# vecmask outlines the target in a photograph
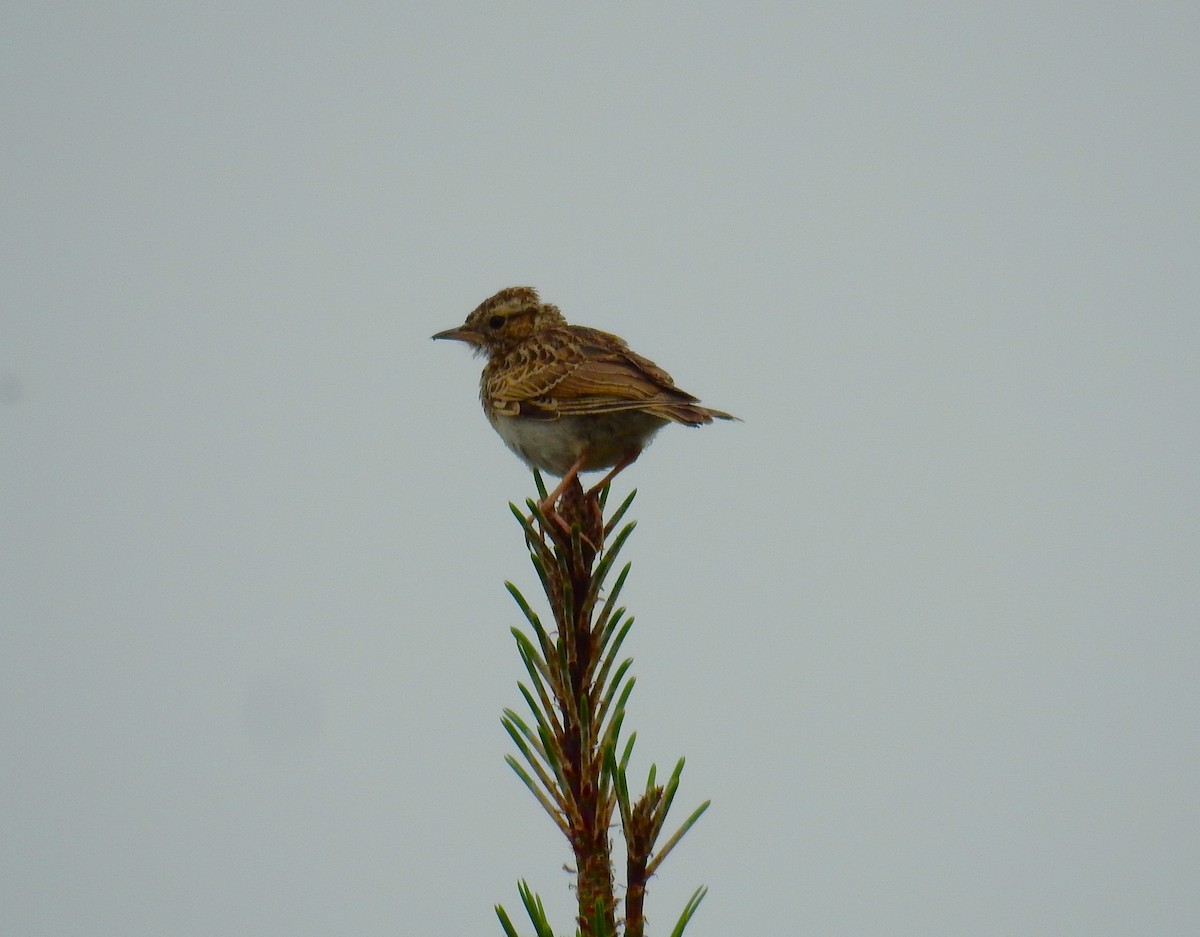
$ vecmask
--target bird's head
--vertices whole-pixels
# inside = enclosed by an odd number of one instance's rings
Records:
[[[510,287],[502,290],[486,300],[470,313],[463,325],[437,333],[431,338],[458,340],[470,344],[477,352],[489,356],[509,350],[533,334],[547,328],[567,324],[556,306],[540,303],[537,291],[531,287]]]

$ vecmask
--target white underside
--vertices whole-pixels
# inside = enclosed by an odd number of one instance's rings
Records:
[[[538,420],[525,417],[490,415],[492,424],[507,446],[529,466],[561,477],[587,452],[588,458],[582,470],[591,471],[610,468],[627,455],[638,453],[667,421],[635,410],[616,413],[561,417],[555,420]]]

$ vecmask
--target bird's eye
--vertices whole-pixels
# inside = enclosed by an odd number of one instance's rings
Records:
[[[490,317],[488,324],[491,329],[498,330],[504,325],[504,317],[497,315]]]

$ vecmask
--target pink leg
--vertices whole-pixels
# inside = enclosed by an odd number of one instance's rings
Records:
[[[554,506],[568,486],[576,479],[588,455],[584,453],[571,467],[556,486],[539,505],[544,513],[548,515],[554,512]]]
[[[586,493],[589,498],[595,498],[599,491],[607,485],[623,470],[635,461],[640,455],[641,449],[629,452],[619,461],[614,466],[601,480]]]

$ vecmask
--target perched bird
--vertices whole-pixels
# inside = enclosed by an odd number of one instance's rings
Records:
[[[670,421],[696,427],[717,419],[736,420],[731,414],[701,406],[697,398],[675,386],[671,376],[652,362],[630,350],[624,340],[607,332],[568,324],[556,306],[540,302],[537,291],[530,287],[507,287],[488,299],[471,312],[462,326],[437,333],[431,338],[464,341],[489,359],[481,376],[480,396],[485,415],[509,448],[530,466],[563,479],[542,505],[548,510],[579,472],[612,469],[593,490],[599,489],[636,459],[655,433]]]

